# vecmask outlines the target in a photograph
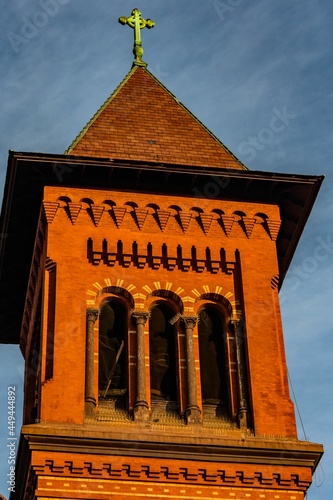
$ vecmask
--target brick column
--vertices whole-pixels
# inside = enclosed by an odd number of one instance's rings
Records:
[[[149,316],[149,312],[142,312],[134,311],[133,316],[136,322],[137,338],[137,393],[136,402],[134,406],[134,419],[140,421],[146,421],[149,417],[149,406],[147,402],[146,374],[145,357],[144,327]]]
[[[192,317],[190,316],[182,316],[182,319],[185,325],[186,337],[186,351],[187,373],[188,402],[187,408],[185,413],[187,424],[196,424],[201,423],[201,412],[197,403],[197,388],[196,379],[195,358],[194,353],[193,330],[198,320],[197,316]]]
[[[94,392],[94,326],[95,322],[99,315],[99,311],[95,309],[88,309],[86,312],[86,360],[85,383],[85,413],[88,415],[93,415],[96,405],[96,400]]]
[[[239,396],[239,407],[238,414],[239,424],[240,428],[244,429],[248,429],[248,415],[249,411],[248,407],[247,388],[247,373],[245,361],[244,356],[244,336],[243,321],[239,319],[235,319],[230,321],[233,326],[235,335],[236,358],[237,362],[237,373]]]

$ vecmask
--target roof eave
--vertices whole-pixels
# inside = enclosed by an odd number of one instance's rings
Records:
[[[235,199],[279,204],[282,218],[281,229],[276,242],[279,261],[281,286],[323,180],[323,176],[296,175],[246,170],[217,170],[216,167],[183,165],[121,160],[112,159],[31,153],[22,153],[10,152],[2,209],[1,219],[0,264],[0,290],[3,296],[0,320],[7,327],[2,329],[0,343],[18,343],[20,323],[19,318],[24,305],[25,291],[19,296],[19,289],[27,286],[32,252],[44,185],[58,185],[91,188],[112,188],[135,191],[170,193],[186,196],[206,197],[201,188],[213,179],[228,180],[217,194],[216,199]],[[15,318],[7,316],[10,304],[15,299],[16,306]],[[135,175],[128,176],[128,169]],[[17,275],[13,277],[13,269]]]

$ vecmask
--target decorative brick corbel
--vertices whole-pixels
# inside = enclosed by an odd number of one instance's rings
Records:
[[[133,212],[135,220],[139,229],[141,230],[143,227],[147,217],[148,213],[148,210],[149,209],[136,207]]]
[[[91,205],[91,208],[90,206],[93,221],[96,227],[98,226],[100,222],[105,209],[104,206],[100,205]]]
[[[58,202],[43,201],[44,212],[45,214],[46,220],[48,224],[52,223],[55,217],[57,211],[60,205]]]
[[[162,262],[162,254],[161,250],[159,251],[160,255],[156,255],[155,251],[156,249],[156,245],[153,246],[150,242],[149,242],[147,246],[147,261],[152,268],[153,269],[158,270]]]
[[[192,218],[192,214],[188,212],[185,212],[181,211],[177,214],[176,218],[183,232],[186,233],[188,229],[190,222]]]
[[[139,269],[143,269],[145,266],[147,262],[147,246],[145,245],[137,245],[136,248],[136,253],[135,258],[136,264]]]
[[[274,290],[278,288],[280,282],[280,278],[279,274],[274,275],[271,279],[271,288]]]
[[[115,243],[112,243],[112,250],[114,250],[110,252],[108,248],[108,243],[106,239],[104,239],[103,242],[103,255],[106,255],[106,264],[111,267],[113,267],[114,266],[117,259],[118,254],[117,253],[117,247]]]
[[[166,229],[167,224],[170,217],[170,211],[166,211],[158,209],[157,211],[156,209],[156,217],[160,228],[162,232]]]
[[[227,251],[229,252],[225,252],[225,258],[224,267],[225,273],[229,275],[233,273],[235,269],[236,264],[235,257],[235,253],[233,252]]]
[[[191,268],[191,259],[187,259],[185,258],[183,259],[182,260],[182,270],[186,272]]]
[[[121,256],[121,265],[126,268],[130,266],[134,259],[133,250],[133,243],[127,242],[126,242],[119,240],[118,243],[117,248],[118,252]]]
[[[94,250],[94,243],[92,238],[88,238],[87,243],[87,251],[89,262],[93,264],[94,265],[98,265],[102,259],[104,254],[104,247],[108,245],[107,244],[106,240],[103,240],[102,245],[102,251],[98,251]]]
[[[221,216],[222,224],[226,236],[229,236],[233,225],[235,220],[235,216],[231,215],[222,214]]]
[[[115,253],[107,253],[107,264],[109,267],[113,267],[114,266],[117,259],[117,254]]]
[[[254,218],[244,217],[243,217],[241,222],[243,223],[244,230],[247,237],[250,238],[252,234],[253,229],[256,221]]]
[[[213,217],[213,215],[209,214],[200,213],[199,217],[204,233],[207,235],[210,229],[212,223]]]
[[[280,228],[281,224],[281,220],[276,220],[266,219],[265,224],[266,222],[268,232],[270,236],[273,241],[276,241]]]
[[[82,208],[82,204],[78,203],[70,202],[69,201],[67,205],[69,217],[73,225],[75,224],[77,220],[79,215]]]
[[[207,262],[206,261],[206,249],[199,249],[195,247],[194,251],[195,259],[195,265],[196,271],[200,273],[203,272],[206,267]]]
[[[178,245],[177,248],[177,253],[178,261],[180,264],[182,270],[186,272],[191,268],[192,262],[192,246],[189,246],[185,244],[186,245]]]
[[[159,269],[160,266],[162,261],[162,257],[153,256],[151,260],[152,269]]]
[[[139,269],[143,269],[145,267],[147,260],[146,256],[140,255],[138,255],[137,258],[137,266]]]
[[[197,260],[196,263],[196,268],[197,272],[201,273],[202,272],[203,272],[206,266],[206,261],[204,260]]]
[[[169,257],[167,259],[167,266],[168,270],[174,270],[177,264],[177,258]]]
[[[123,254],[122,257],[122,265],[124,268],[128,268],[130,265],[132,261],[132,255],[127,254]]]
[[[111,213],[112,218],[113,218],[116,225],[119,230],[123,222],[126,211],[127,211],[125,207],[121,207],[113,206]]]

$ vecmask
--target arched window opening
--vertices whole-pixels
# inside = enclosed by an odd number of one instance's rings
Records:
[[[206,306],[199,314],[198,332],[199,340],[200,370],[202,398],[204,413],[212,412],[217,416],[228,415],[228,392],[226,364],[224,323],[223,318],[219,311],[213,307]]]
[[[118,399],[125,395],[127,386],[126,351],[127,321],[128,323],[127,312],[125,307],[119,300],[111,299],[102,306],[99,319],[99,396],[103,398],[113,398]]]
[[[167,305],[163,303],[158,303],[152,308],[149,321],[150,357],[150,374],[151,396],[152,402],[164,401],[173,402],[173,409],[176,409],[177,393],[176,358],[175,329],[173,319],[175,315],[174,311]]]

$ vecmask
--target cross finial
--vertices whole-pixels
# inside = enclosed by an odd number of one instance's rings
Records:
[[[148,19],[146,20],[142,18],[142,14],[138,9],[134,9],[132,12],[130,17],[120,17],[119,22],[124,25],[128,24],[132,28],[134,29],[134,45],[133,52],[135,59],[133,64],[144,67],[148,65],[142,59],[143,52],[141,37],[141,29],[144,29],[146,27],[149,29],[154,28],[155,24],[152,20]]]

